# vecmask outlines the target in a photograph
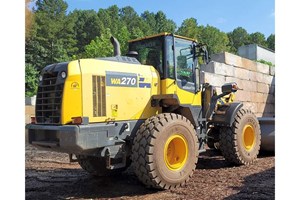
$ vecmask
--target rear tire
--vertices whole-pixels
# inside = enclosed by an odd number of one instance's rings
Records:
[[[169,189],[184,185],[192,176],[197,164],[199,143],[193,126],[188,119],[178,114],[164,113],[147,119],[140,127],[134,140],[132,151],[132,163],[136,174],[139,180],[144,184],[149,187],[161,189]]]
[[[106,168],[106,159],[101,157],[90,156],[80,155],[76,155],[79,164],[82,168],[83,169],[93,175],[98,176],[108,176],[115,175],[119,174],[127,169],[127,167],[121,168],[116,169],[112,170]]]
[[[226,160],[235,164],[239,165],[243,164],[247,165],[252,163],[256,159],[260,149],[261,139],[261,133],[259,123],[255,115],[248,109],[241,108],[237,113],[232,127],[222,127],[220,130],[220,149],[222,153]]]

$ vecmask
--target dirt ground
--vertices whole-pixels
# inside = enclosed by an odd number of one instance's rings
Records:
[[[200,155],[197,168],[193,176],[186,186],[172,190],[167,190],[163,191],[159,190],[148,189],[141,184],[135,176],[131,166],[123,173],[115,177],[100,178],[92,176],[80,168],[77,163],[69,163],[68,155],[60,153],[44,151],[39,150],[30,145],[26,144],[26,160],[25,185],[26,199],[41,199],[45,200],[52,199],[141,199],[145,200],[160,199],[224,199],[228,200],[241,199],[275,199],[275,156],[268,154],[261,155],[253,165],[236,167],[229,165],[217,151],[209,151]]]

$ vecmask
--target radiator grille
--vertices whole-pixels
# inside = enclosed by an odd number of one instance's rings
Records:
[[[106,101],[105,80],[105,76],[94,76],[92,77],[93,93],[93,116],[96,117],[102,116],[106,116]]]
[[[46,73],[43,75],[43,79],[41,84],[39,85],[37,94],[36,105],[36,119],[37,123],[50,124],[58,124],[60,123],[61,115],[61,107],[63,90],[64,82],[60,82],[56,79],[58,79],[58,72],[52,72],[50,73]]]

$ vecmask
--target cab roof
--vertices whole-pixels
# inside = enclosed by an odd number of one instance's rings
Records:
[[[162,32],[162,33],[152,35],[136,39],[131,40],[127,41],[130,43],[130,42],[134,42],[143,40],[151,38],[160,37],[158,36],[163,36],[174,35],[174,37],[183,39],[192,41],[197,42],[197,40],[195,39],[190,38],[182,36],[177,35],[170,33],[166,32]]]

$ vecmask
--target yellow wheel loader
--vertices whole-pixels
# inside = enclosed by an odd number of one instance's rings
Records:
[[[114,47],[114,57],[82,59],[46,66],[41,73],[37,95],[35,117],[26,127],[29,132],[29,142],[34,146],[48,150],[68,153],[71,161],[78,162],[83,169],[94,175],[103,176],[119,173],[132,164],[139,180],[148,187],[167,189],[183,186],[192,176],[197,164],[199,153],[205,151],[205,146],[208,141],[217,143],[226,160],[238,165],[252,163],[256,158],[259,152],[261,140],[261,135],[258,121],[254,114],[240,103],[231,101],[229,97],[239,89],[235,83],[229,83],[222,85],[222,94],[217,94],[215,88],[209,84],[201,81],[198,58],[208,63],[208,54],[204,45],[199,44],[196,40],[168,33],[159,34],[129,41],[129,52],[122,57],[117,39],[111,37],[111,41]]]

